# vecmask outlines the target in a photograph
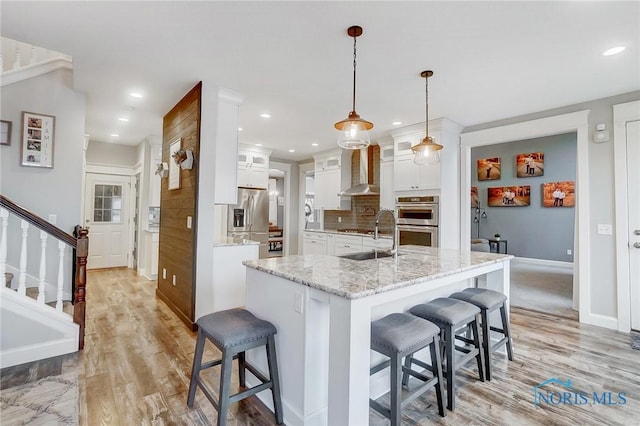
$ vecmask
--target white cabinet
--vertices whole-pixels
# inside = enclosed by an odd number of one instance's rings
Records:
[[[305,231],[303,237],[303,255],[320,254],[327,254],[327,235],[323,233]]]
[[[391,145],[380,146],[380,208],[393,209],[395,208],[394,179],[394,147],[392,143]]]
[[[342,197],[338,194],[351,186],[351,157],[352,151],[346,150],[335,150],[314,156],[315,164],[314,170],[315,172],[314,184],[315,196],[314,207],[327,210],[351,210],[351,201],[350,197]]]
[[[237,186],[242,187],[268,189],[269,154],[263,152],[240,148],[238,152],[237,175]]]
[[[403,135],[394,139],[395,156],[394,157],[394,180],[393,187],[397,191],[434,190],[440,188],[440,165],[416,165],[413,161],[414,154],[411,150],[412,146],[420,142],[423,136],[424,132],[421,134]],[[431,135],[437,137],[433,132]]]
[[[334,255],[337,256],[354,253],[363,252],[363,236],[345,235],[334,235]]]

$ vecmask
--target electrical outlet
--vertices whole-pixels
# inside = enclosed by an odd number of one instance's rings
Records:
[[[572,255],[572,250],[571,249],[567,249],[567,255]]]
[[[173,275],[172,282],[173,286],[176,286],[176,277],[177,276]]]
[[[598,224],[597,227],[597,233],[601,235],[612,235],[612,225],[610,224]]]
[[[48,216],[48,220],[51,224],[56,225],[57,221],[57,215],[55,214],[49,214]]]
[[[192,228],[192,216],[187,216],[187,228],[190,229]]]
[[[338,223],[342,223],[342,217],[338,217]]]
[[[162,271],[162,275],[163,279],[166,279],[167,277],[166,268],[163,268]]]

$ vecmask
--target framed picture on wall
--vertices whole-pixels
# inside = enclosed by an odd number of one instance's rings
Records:
[[[544,152],[537,152],[533,153],[516,154],[516,173],[518,178],[540,176],[544,175]]]
[[[479,207],[478,188],[479,187],[473,186],[471,188],[471,208],[475,208]]]
[[[11,136],[12,122],[3,120],[0,120],[0,145],[7,145],[7,146],[11,144]]]
[[[477,175],[479,181],[491,180],[495,180],[500,179],[501,175],[501,161],[499,157],[490,158],[482,159],[477,160]]]
[[[53,168],[54,139],[55,123],[55,117],[47,115],[24,112],[22,114],[22,137],[21,160],[21,165],[26,166],[48,168]]]
[[[181,168],[176,160],[177,158],[177,154],[181,149],[181,138],[179,138],[170,144],[169,156],[170,158],[168,162],[169,168],[168,186],[168,190],[174,190],[180,188],[180,172]]]
[[[542,184],[542,203],[543,207],[575,207],[575,181],[564,181],[562,182],[550,182]]]
[[[493,207],[507,207],[530,206],[530,186],[509,186],[507,187],[492,187],[488,188],[488,206]]]

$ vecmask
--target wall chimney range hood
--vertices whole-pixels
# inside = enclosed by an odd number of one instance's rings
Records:
[[[354,184],[348,189],[338,194],[341,196],[356,196],[379,195],[380,191],[379,186],[374,184],[373,169],[373,151],[374,147],[370,145],[368,148],[359,150],[360,158],[359,179],[358,183]]]

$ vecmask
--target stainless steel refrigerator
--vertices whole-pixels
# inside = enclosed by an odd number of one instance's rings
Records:
[[[269,208],[269,198],[267,190],[259,189],[238,188],[238,204],[228,206],[228,236],[239,237],[259,242],[259,258],[266,258],[268,254]]]

